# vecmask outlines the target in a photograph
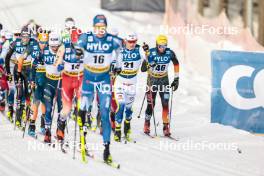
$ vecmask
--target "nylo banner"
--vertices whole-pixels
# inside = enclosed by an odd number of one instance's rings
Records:
[[[243,52],[223,51],[213,51],[211,55],[212,61],[212,83],[211,106],[211,123],[218,123],[226,125],[230,125],[234,127],[256,133],[264,133],[264,53]]]

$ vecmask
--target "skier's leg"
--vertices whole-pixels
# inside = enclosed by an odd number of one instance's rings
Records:
[[[38,110],[40,105],[41,107],[41,113],[42,111],[41,119],[40,130],[42,134],[45,134],[45,124],[44,120],[45,116],[45,108],[44,91],[46,79],[46,77],[45,73],[41,72],[37,72],[36,74],[35,83],[35,90],[33,94],[33,103],[32,107],[33,115],[31,116],[31,120],[36,120],[38,116]],[[30,126],[29,127],[30,129]]]
[[[114,91],[112,91],[111,106],[110,115],[111,125],[113,132],[115,129],[115,115],[117,108],[117,104],[115,98]],[[114,85],[115,82],[115,78],[111,78],[111,85]]]
[[[147,100],[147,108],[145,114],[144,130],[144,133],[149,134],[150,132],[150,120],[154,110],[153,108],[155,107],[155,101],[157,92],[155,91],[148,90],[148,92],[146,92]]]
[[[132,85],[128,87],[130,87],[126,92],[126,105],[125,114],[126,120],[124,122],[124,133],[126,137],[127,140],[130,140],[131,128],[130,121],[131,123],[132,116],[133,110],[132,112],[132,107],[135,99],[136,93],[136,89],[135,84]]]
[[[64,129],[65,131],[67,117],[68,117],[71,111],[73,95],[74,95],[74,89],[73,85],[75,77],[70,77],[66,75],[63,75],[62,78],[62,87],[61,91],[62,101],[63,107],[58,118],[57,129],[57,136],[59,140],[63,140],[64,138]]]
[[[81,124],[83,127],[84,133],[86,136],[87,131],[87,127],[83,124],[86,124],[86,114],[89,109],[91,106],[93,102],[94,98],[94,84],[92,83],[88,83],[90,84],[82,84],[82,88],[80,100],[80,107],[78,108],[79,110],[79,117],[80,115],[82,124]]]
[[[162,107],[162,112],[163,128],[163,132],[165,136],[169,136],[170,135],[169,122],[168,111],[169,113],[169,101],[170,95],[168,85],[169,85],[168,78],[160,78],[164,80],[160,80],[163,82],[161,86],[163,86],[160,89],[159,94],[161,99]]]
[[[121,80],[117,78],[114,88],[114,94],[116,98],[117,110],[116,108],[115,119],[115,131],[114,140],[118,142],[122,141],[121,140],[121,126],[123,118],[124,111],[126,102],[125,101],[125,93],[124,86],[121,81]]]
[[[100,109],[102,121],[103,139],[104,144],[105,148],[104,153],[104,161],[108,163],[112,162],[112,158],[110,154],[110,142],[111,130],[111,126],[109,117],[110,109],[111,94],[110,77],[109,80],[106,80],[102,82],[102,89],[97,89],[97,91],[99,95]]]
[[[90,84],[82,84],[81,98],[78,101],[78,115],[77,119],[79,127],[80,140],[82,155],[84,161],[85,159],[85,153],[87,153],[86,144],[86,139],[85,139],[87,132],[87,128],[84,124],[86,123],[86,113],[88,110],[88,109],[92,103],[94,98],[94,84],[92,83],[88,83]]]
[[[46,84],[44,91],[44,95],[46,111],[45,118],[45,130],[46,132],[44,141],[50,143],[51,141],[51,131],[52,117],[53,119],[52,115],[53,101],[55,95],[56,87],[54,84],[53,80],[47,79]]]
[[[16,85],[16,91],[17,89],[16,98],[17,103],[16,110],[16,121],[15,119],[16,126],[20,127],[21,125],[21,121],[23,105],[22,106],[23,100],[23,94],[24,96],[23,87],[23,78],[20,79],[20,81],[16,75],[17,75],[17,64],[16,67],[14,69],[14,78]]]
[[[13,117],[14,107],[15,91],[15,86],[13,85],[9,87],[9,89],[7,99],[8,109],[7,116],[10,121],[13,122]]]

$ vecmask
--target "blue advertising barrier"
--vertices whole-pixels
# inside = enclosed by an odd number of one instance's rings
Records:
[[[212,82],[211,105],[211,123],[220,123],[220,124],[233,126],[233,127],[255,133],[264,133],[264,53],[248,52],[238,52],[230,51],[216,50],[211,52],[212,70]]]

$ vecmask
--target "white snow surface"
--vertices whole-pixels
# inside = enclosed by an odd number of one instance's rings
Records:
[[[121,163],[121,169],[117,170],[88,158],[88,164],[81,163],[80,153],[76,152],[77,158],[72,160],[72,149],[65,154],[42,145],[41,141],[43,137],[39,136],[39,141],[27,136],[22,140],[22,132],[18,130],[14,131],[13,126],[4,115],[0,115],[0,176],[76,176],[158,176],[162,175],[171,176],[180,175],[185,176],[263,176],[264,140],[263,136],[256,136],[247,132],[222,125],[210,123],[210,74],[199,74],[195,66],[191,64],[192,58],[183,58],[183,53],[177,46],[177,41],[171,38],[169,46],[175,50],[181,65],[180,78],[180,87],[178,91],[174,92],[171,127],[172,135],[180,139],[176,142],[162,137],[153,139],[142,134],[144,119],[145,104],[140,120],[137,117],[144,94],[142,90],[137,92],[132,123],[132,136],[138,142],[126,144],[111,142],[111,152],[114,160]],[[139,43],[146,41],[154,47],[155,35],[159,33],[159,26],[162,22],[164,16],[159,13],[108,12],[100,9],[100,4],[98,0],[81,0],[77,1],[63,0],[47,0],[43,1],[23,0],[0,0],[0,21],[11,30],[16,28],[27,22],[28,19],[34,18],[39,24],[46,25],[58,24],[63,25],[64,18],[71,16],[76,19],[77,25],[90,27],[92,23],[92,18],[95,14],[103,13],[107,16],[110,27],[118,28],[121,36],[130,31],[137,31],[139,35]],[[97,158],[102,158],[102,137],[97,133],[89,132],[87,142],[93,145],[91,149]],[[199,65],[199,69],[208,69],[210,59],[200,57],[204,47],[207,51],[211,44],[203,42],[204,46],[200,46],[200,50],[192,52],[197,54],[195,59],[207,59]],[[162,135],[161,102],[158,98],[155,111],[156,121],[158,122],[157,131],[159,136]],[[67,140],[73,140],[74,121],[69,120],[69,134],[65,134]],[[146,83],[146,73],[140,73],[138,77],[138,84],[142,86]],[[234,146],[228,150],[218,149],[214,147],[221,144]],[[36,143],[41,149],[34,150],[30,145]],[[194,149],[195,145],[205,145],[204,149]],[[52,132],[54,136],[56,119],[55,115]],[[154,133],[153,123],[151,123],[151,133]],[[203,53],[209,57],[208,53]],[[209,145],[212,148],[205,147]]]

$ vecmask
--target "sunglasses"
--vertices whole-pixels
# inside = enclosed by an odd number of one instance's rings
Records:
[[[94,26],[95,29],[100,30],[105,30],[106,28],[106,26]]]
[[[14,36],[19,37],[21,35],[19,33],[15,33]]]
[[[133,44],[137,42],[137,40],[132,40],[134,41],[127,41],[128,43]]]
[[[21,38],[25,39],[29,39],[31,37],[28,35],[21,35]]]
[[[43,44],[47,44],[47,42],[41,41],[38,43]]]
[[[167,48],[167,45],[158,45],[158,48],[165,49]]]

